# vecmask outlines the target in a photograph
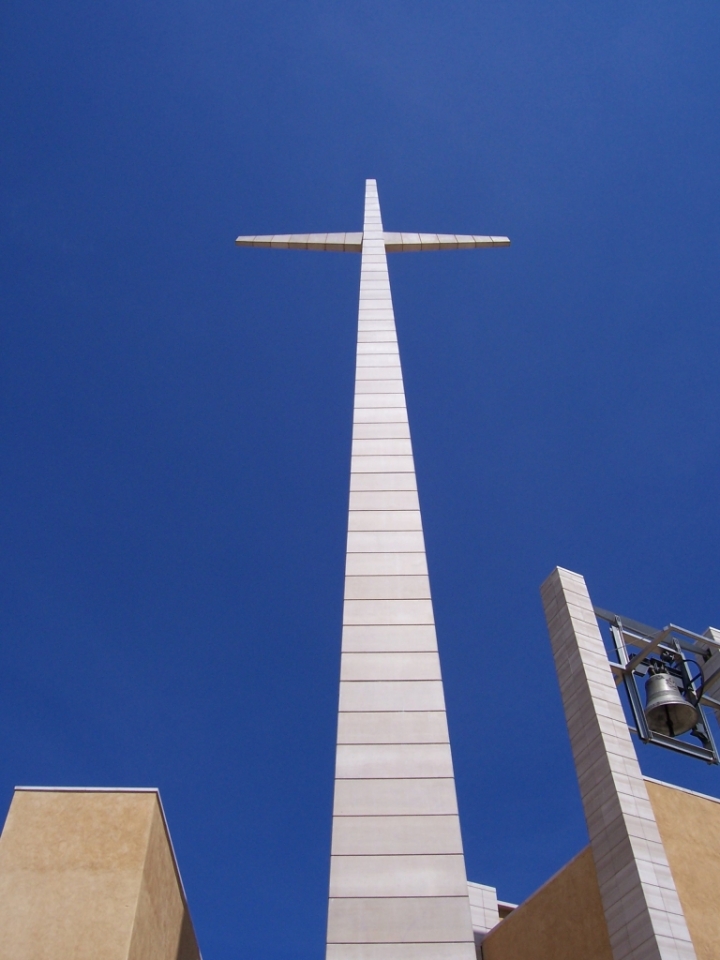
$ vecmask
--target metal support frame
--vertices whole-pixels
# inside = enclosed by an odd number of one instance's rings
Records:
[[[693,658],[691,662],[700,667],[703,660],[720,648],[720,643],[673,624],[659,630],[595,606],[594,611],[597,617],[608,622],[618,662],[608,660],[617,684],[623,683],[632,715],[636,726],[630,728],[642,742],[657,745],[714,764],[720,764],[720,756],[710,729],[704,707],[720,708],[720,702],[698,690],[695,685],[698,678],[691,675],[688,659],[684,654],[689,653]],[[681,681],[685,694],[698,707],[700,719],[690,733],[699,743],[657,733],[649,728],[642,703],[638,677],[644,677],[650,664],[661,660],[672,675]],[[631,654],[627,647],[635,648]]]

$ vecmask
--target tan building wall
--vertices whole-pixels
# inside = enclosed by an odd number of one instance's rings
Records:
[[[704,797],[669,785],[646,779],[647,788],[698,960],[720,960],[720,800]]]
[[[587,847],[558,873],[489,933],[482,942],[482,960],[613,960],[591,848]],[[720,960],[720,907],[718,897],[720,889],[720,801],[645,778],[650,800],[698,960]]]
[[[200,957],[157,791],[25,790],[16,790],[0,841],[0,960],[199,960]]]
[[[488,934],[482,942],[482,960],[613,960],[591,849],[587,847]]]

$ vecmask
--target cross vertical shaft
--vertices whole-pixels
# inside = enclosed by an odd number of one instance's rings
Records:
[[[453,771],[413,458],[387,265],[386,248],[376,183],[369,179],[366,188],[360,292],[339,711],[327,947],[327,960],[474,960],[475,954]]]

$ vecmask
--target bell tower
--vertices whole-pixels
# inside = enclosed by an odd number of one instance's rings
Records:
[[[696,960],[696,955],[648,791],[638,760],[590,597],[583,576],[557,567],[542,585],[541,591],[581,794],[604,915],[612,949],[613,960]]]

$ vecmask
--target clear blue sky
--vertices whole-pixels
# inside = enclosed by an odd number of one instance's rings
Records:
[[[0,535],[0,805],[5,811],[14,784],[157,785],[161,790],[205,960],[320,960],[324,948],[359,256],[235,249],[236,234],[360,230],[365,177],[377,177],[387,229],[508,234],[510,250],[395,256],[390,263],[425,527],[470,879],[496,885],[501,899],[522,900],[587,842],[537,587],[556,563],[585,574],[595,603],[655,625],[720,626],[720,281],[719,276],[720,8],[715,0],[504,1],[340,0],[5,1],[0,18],[2,281]],[[720,796],[719,770],[651,748],[640,748],[645,772]]]

